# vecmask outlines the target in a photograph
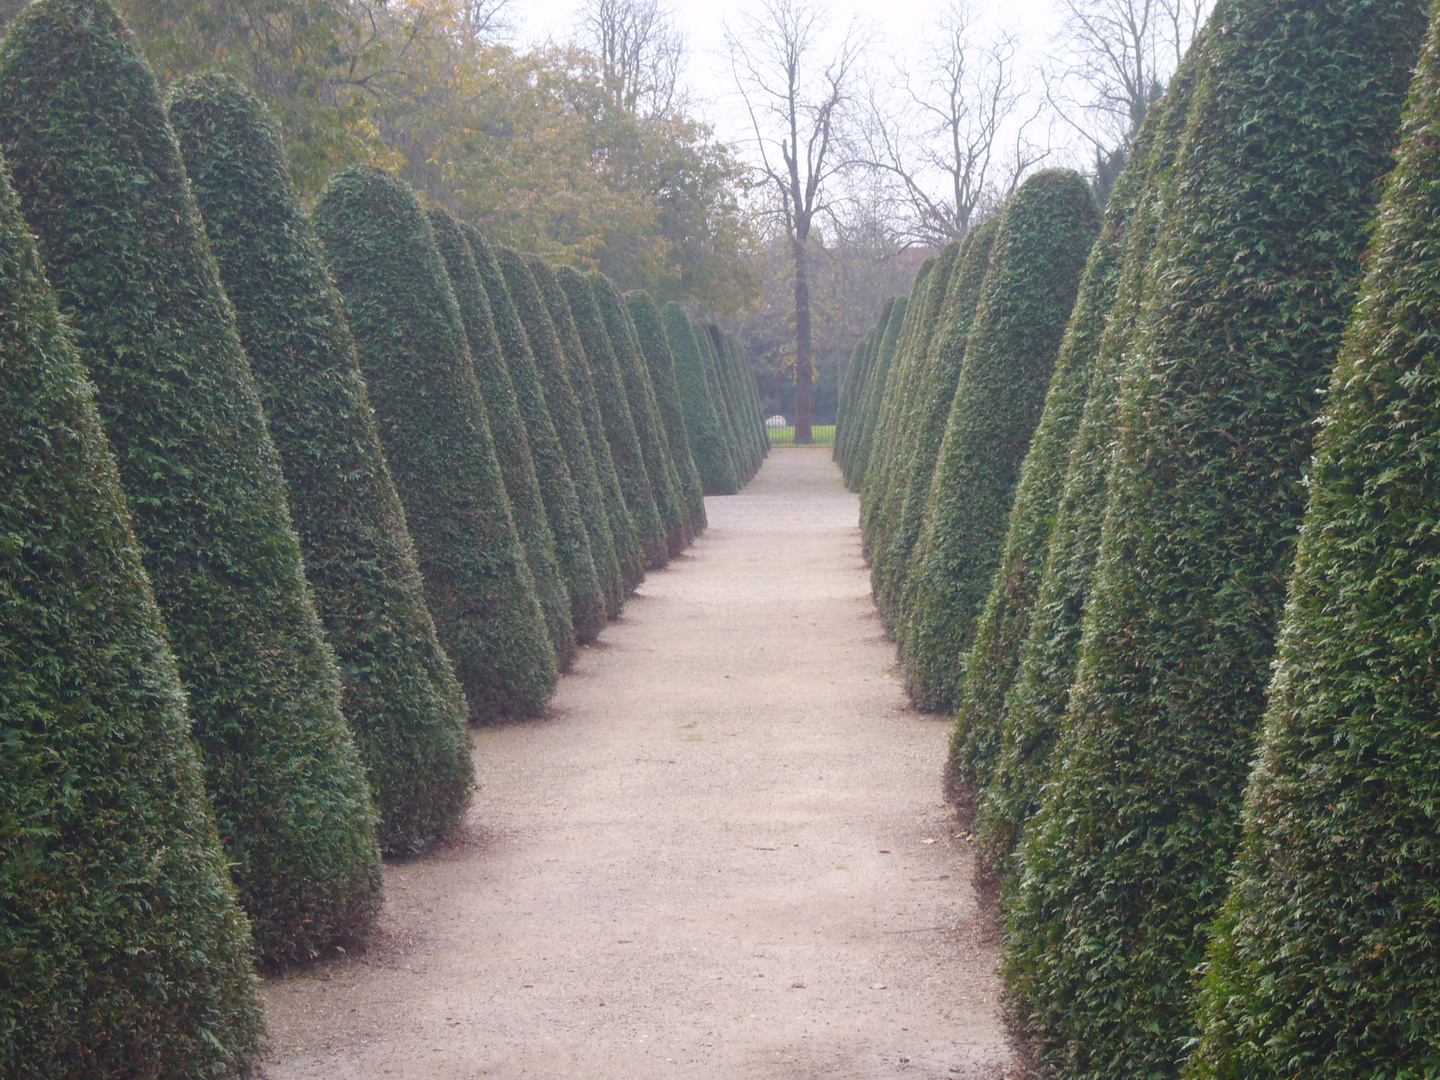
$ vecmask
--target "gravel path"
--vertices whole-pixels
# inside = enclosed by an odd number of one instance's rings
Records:
[[[859,548],[856,498],[843,489],[827,450],[777,450],[743,495],[707,500],[711,528],[690,552],[650,578],[596,647],[584,650],[545,720],[474,732],[481,782],[465,838],[435,855],[386,868],[387,906],[379,941],[365,957],[335,960],[266,985],[273,1080],[304,1077],[468,1080],[477,1076],[638,1080],[652,1078],[999,1078],[1008,1059],[996,1010],[995,947],[982,930],[969,882],[970,855],[941,800],[940,774],[948,723],[905,709],[889,646],[875,618]]]

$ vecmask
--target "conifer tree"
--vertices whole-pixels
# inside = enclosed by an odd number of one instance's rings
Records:
[[[185,688],[216,821],[260,957],[274,961],[308,957],[337,938],[367,933],[379,904],[380,882],[372,804],[363,769],[340,708],[339,675],[305,580],[279,462],[159,97],[158,87],[133,38],[106,0],[41,0],[18,17],[0,49],[0,144],[56,297],[97,390],[98,409],[117,459],[139,542]]]
[[[187,1075],[232,1078],[253,1076],[262,1029],[251,963],[251,945],[207,803],[179,677],[131,528],[129,511],[82,365],[65,333],[31,238],[8,182],[0,172],[0,408],[0,698],[0,805],[6,807],[0,837],[0,1074],[19,1080]]]
[[[658,417],[664,427],[672,462],[675,466],[692,537],[702,532],[707,524],[700,477],[693,458],[677,381],[675,359],[659,308],[649,293],[637,290],[626,294],[626,300],[654,386]]]
[[[841,466],[842,474],[848,486],[855,434],[859,427],[862,404],[874,360],[878,350],[877,342],[883,331],[896,298],[891,297],[883,306],[878,322],[862,337],[857,349],[852,375],[847,376],[847,391],[849,402],[843,424],[837,424],[836,444],[837,461]]]
[[[1440,429],[1440,359],[1431,332],[1440,306],[1440,188],[1440,17],[1435,17],[1410,95],[1398,160],[1372,231],[1365,282],[1327,395],[1288,598],[1257,761],[1245,796],[1241,850],[1210,949],[1199,1018],[1201,1035],[1186,1075],[1195,1078],[1423,1077],[1440,1074],[1440,868],[1433,809],[1440,795],[1433,611],[1437,594],[1435,449]]]
[[[1072,310],[1081,274],[1099,226],[1099,214],[1084,178],[1067,170],[1048,170],[1030,177],[1013,196],[1003,214],[967,343],[965,357],[927,501],[924,525],[913,554],[915,564],[905,582],[911,596],[904,638],[907,692],[916,703],[934,712],[953,708],[959,699],[963,658],[999,556],[1018,472],[1040,416],[1061,339]]]
[[[676,376],[690,448],[700,477],[703,492],[708,495],[730,495],[740,490],[737,470],[706,378],[704,354],[695,329],[687,313],[678,303],[669,302],[663,311],[666,334],[673,350]]]
[[[568,670],[575,656],[576,637],[570,614],[570,600],[557,556],[556,543],[540,488],[525,419],[522,415],[511,369],[521,363],[521,353],[529,348],[511,307],[507,309],[513,318],[506,321],[507,339],[501,340],[494,306],[480,273],[474,253],[457,220],[438,207],[428,214],[460,313],[476,375],[516,529],[524,549],[559,671]]]
[[[665,532],[657,508],[616,357],[591,280],[573,268],[562,267],[557,270],[557,278],[566,295],[588,365],[587,372],[591,379],[604,433],[641,550],[644,568],[661,569],[668,560]]]
[[[384,457],[340,299],[326,275],[319,243],[295,196],[275,128],[258,99],[228,75],[187,79],[170,97],[169,110],[190,180],[266,413],[269,430],[280,454],[308,579],[342,674],[342,704],[366,768],[379,816],[377,836],[383,851],[399,854],[421,850],[453,828],[467,803],[474,776],[462,694],[438,639],[425,599],[414,548]]]
[[[726,386],[721,376],[714,339],[708,326],[696,323],[694,327],[696,339],[704,360],[707,389],[712,401],[728,453],[736,471],[737,484],[742,488],[751,478],[748,460],[740,445]]]
[[[353,167],[333,177],[315,210],[315,225],[342,297],[386,453],[416,546],[430,607],[467,699],[472,722],[540,715],[556,681],[554,655],[525,554],[514,525],[461,317],[430,222],[409,185],[372,167]]]
[[[886,380],[907,314],[911,297],[933,265],[933,260],[927,260],[918,271],[915,286],[907,296],[896,298],[877,342],[876,351],[856,420],[857,427],[846,485],[853,491],[861,491],[875,432],[875,423],[884,394]]]
[[[1202,47],[1197,43],[1172,80],[1166,96],[1152,110],[1135,151],[1147,157],[1143,194],[1126,227],[1125,252],[1115,301],[1107,317],[1084,407],[1070,450],[1031,617],[1012,688],[1006,697],[999,755],[976,812],[977,864],[983,874],[1007,874],[1013,870],[1012,854],[1022,830],[1037,805],[1041,786],[1049,774],[1050,753],[1065,704],[1079,646],[1080,623],[1098,552],[1115,411],[1125,358],[1143,295],[1148,286],[1158,220],[1164,203],[1164,182],[1174,162],[1193,98],[1195,69]],[[1121,199],[1136,177],[1117,185]]]
[[[742,405],[750,438],[755,448],[757,463],[767,456],[770,448],[767,432],[763,425],[757,386],[747,350],[732,331],[727,330],[722,333],[731,356],[739,386]]]
[[[890,564],[877,604],[887,615],[892,633],[904,624],[907,614],[901,603],[911,555],[923,524],[924,509],[965,353],[965,348],[1000,218],[992,217],[972,228],[966,236],[952,273],[931,349],[931,359],[919,389],[908,457],[900,466],[897,520],[891,529],[887,558]]]
[[[493,250],[493,262],[501,271],[516,316],[530,349],[519,353],[524,364],[512,366],[518,395],[532,442],[532,449],[557,545],[557,550],[571,603],[572,622],[578,641],[586,644],[595,640],[606,621],[604,592],[598,575],[589,532],[584,522],[578,490],[564,442],[585,439],[584,428],[565,374],[559,342],[536,283],[522,255],[506,247]],[[468,226],[464,226],[473,250],[485,252],[488,245]],[[492,287],[486,261],[479,264],[493,301],[499,290]]]
[[[611,552],[604,576],[608,613],[612,618],[618,615],[626,597],[644,578],[643,559],[634,522],[627,508],[607,439],[585,352],[565,293],[553,269],[537,256],[529,255],[526,262],[535,278],[560,343],[566,378],[575,398],[585,430],[585,446],[593,466],[599,499],[586,495],[585,506],[604,508],[603,523],[599,514],[589,519],[608,533]]]
[[[1240,797],[1257,727],[1300,516],[1315,412],[1354,294],[1377,179],[1387,171],[1409,73],[1425,26],[1421,3],[1368,0],[1225,0],[1215,9],[1179,161],[1173,170],[1154,277],[1134,341],[1136,365],[1119,407],[1104,528],[1056,770],[1027,829],[1007,942],[1009,981],[1041,1062],[1075,1076],[1175,1075],[1192,1016],[1188,981],[1205,948],[1206,926],[1223,899],[1238,830]]]
[[[590,274],[590,281],[615,354],[657,510],[665,533],[668,557],[679,554],[693,537],[688,527],[688,517],[663,427],[659,419],[652,381],[626,304],[613,282],[603,274]]]

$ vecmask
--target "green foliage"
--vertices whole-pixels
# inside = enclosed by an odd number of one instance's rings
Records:
[[[473,781],[470,741],[464,729],[464,700],[435,632],[404,514],[388,470],[340,300],[324,270],[320,245],[292,190],[276,131],[259,100],[228,76],[201,76],[178,85],[168,104],[184,161],[263,404],[271,436],[280,454],[308,578],[328,637],[340,663],[343,706],[367,771],[379,816],[376,835],[383,851],[394,853],[418,852],[452,829],[466,806]]]
[[[247,933],[208,808],[177,670],[131,529],[129,512],[80,360],[61,328],[58,312],[9,183],[0,176],[0,423],[0,808],[0,1072],[14,1080],[252,1076],[262,1032]]]
[[[1440,799],[1434,631],[1440,589],[1435,464],[1440,433],[1440,360],[1433,334],[1440,305],[1440,26],[1436,18],[1412,89],[1397,168],[1390,178],[1366,260],[1366,277],[1330,388],[1321,425],[1258,759],[1245,794],[1241,854],[1210,950],[1199,1019],[1201,1034],[1187,1076],[1244,1080],[1371,1077],[1387,1080],[1440,1075],[1440,841],[1433,811]]]
[[[658,418],[664,429],[672,462],[675,466],[688,527],[693,537],[703,532],[707,523],[700,477],[691,453],[677,378],[675,360],[658,305],[648,293],[634,290],[625,297],[653,383]]]
[[[837,403],[836,436],[832,451],[832,459],[843,469],[845,461],[843,434],[846,430],[854,406],[852,401],[864,379],[864,368],[874,331],[868,331],[855,343],[846,367]]]
[[[1030,177],[1009,201],[999,226],[968,340],[955,398],[937,460],[920,533],[905,582],[907,619],[903,635],[907,693],[924,708],[935,711],[954,709],[961,693],[964,657],[999,557],[1019,470],[1040,417],[1063,332],[1073,309],[1080,278],[1101,220],[1084,178],[1067,170],[1049,170]]]
[[[851,368],[847,372],[844,396],[849,400],[841,400],[844,411],[843,423],[837,417],[836,453],[846,484],[850,486],[850,469],[861,421],[862,404],[878,350],[879,340],[887,324],[896,299],[892,297],[884,304],[877,324],[868,331],[857,345]]]
[[[706,373],[706,360],[694,326],[684,309],[677,303],[666,304],[663,313],[666,334],[673,351],[676,378],[690,447],[704,493],[708,495],[730,495],[740,490],[737,470],[718,415],[717,403],[712,397]]]
[[[261,957],[276,960],[307,956],[339,937],[367,932],[379,902],[380,879],[369,790],[340,707],[339,675],[309,592],[287,506],[279,459],[266,431],[260,404],[153,79],[128,32],[105,0],[43,0],[26,9],[0,47],[0,144],[60,305],[97,389],[99,412],[115,451],[143,555],[188,696],[217,824]]]
[[[355,167],[333,177],[315,212],[315,224],[342,296],[391,471],[404,506],[440,639],[453,661],[474,722],[542,713],[555,682],[554,656],[524,551],[516,533],[461,317],[429,220],[407,185],[372,167]]]
[[[488,256],[477,261],[496,310],[501,310],[500,291],[492,281],[488,265],[498,265],[530,350],[519,354],[520,363],[510,365],[530,442],[571,604],[572,623],[578,641],[585,644],[595,640],[606,621],[605,600],[595,561],[564,439],[585,439],[584,428],[565,375],[560,345],[534,278],[521,255],[505,247],[490,253],[484,239],[464,226],[473,251]]]
[[[1139,305],[1151,281],[1150,266],[1158,221],[1164,205],[1164,183],[1174,163],[1191,105],[1198,44],[1173,78],[1166,97],[1149,112],[1132,157],[1137,170],[1144,169],[1142,196],[1126,224],[1125,251],[1114,303],[1108,313],[1079,425],[1069,450],[1062,487],[1014,683],[1005,703],[998,761],[982,795],[975,822],[981,874],[1014,870],[1008,862],[1024,825],[1038,805],[1041,787],[1049,774],[1050,754],[1065,707],[1079,647],[1081,619],[1097,556],[1107,492],[1106,481],[1124,358],[1134,330]],[[1127,191],[1143,174],[1125,174],[1123,186],[1111,198],[1129,199]]]
[[[760,412],[760,401],[750,358],[742,344],[732,331],[726,330],[722,332],[722,340],[730,361],[733,376],[746,429],[746,437],[753,450],[757,471],[760,463],[769,451],[769,442]]]
[[[567,671],[575,656],[576,638],[570,615],[570,602],[556,552],[556,544],[543,499],[526,426],[511,373],[512,366],[518,366],[530,348],[512,306],[507,304],[503,330],[468,240],[453,217],[439,208],[429,212],[437,248],[442,256],[463,323],[469,348],[517,533],[525,552],[559,671]],[[505,287],[496,267],[497,291]]]
[[[625,302],[613,282],[602,274],[591,274],[590,280],[619,368],[658,513],[665,533],[668,557],[679,554],[694,537],[688,527],[688,515],[662,423],[659,418],[652,380]]]
[[[972,818],[980,795],[990,783],[1001,746],[1006,697],[1011,688],[1042,575],[1050,532],[1061,496],[1071,445],[1079,426],[1106,323],[1117,299],[1126,242],[1134,234],[1135,214],[1143,196],[1155,120],[1161,110],[1156,108],[1130,149],[1127,166],[1112,186],[1100,233],[1090,253],[1080,284],[1073,313],[1061,344],[1042,414],[1020,472],[1001,556],[990,585],[989,597],[975,627],[947,765],[947,788],[963,814]],[[978,869],[982,881],[993,871],[995,851],[983,843]]]
[[[926,373],[920,383],[907,458],[900,466],[897,520],[891,528],[887,558],[890,564],[884,587],[884,597],[876,601],[888,612],[893,631],[903,625],[907,614],[903,607],[905,579],[909,571],[911,555],[923,525],[924,510],[964,358],[967,341],[1000,219],[995,216],[971,228],[963,244],[949,283],[932,342]]]
[[[1167,206],[1119,412],[1099,559],[1086,609],[1080,657],[1052,777],[1024,839],[1020,885],[1008,912],[1007,978],[1041,1065],[1068,1076],[1174,1076],[1192,1018],[1191,977],[1222,899],[1239,830],[1240,798],[1261,712],[1284,590],[1305,501],[1304,472],[1316,410],[1355,291],[1367,220],[1390,157],[1408,77],[1425,23],[1420,0],[1224,0],[1212,17],[1181,153],[1166,194]]]
[[[590,280],[572,268],[562,267],[556,272],[559,283],[567,298],[587,363],[586,372],[592,385],[603,431],[646,568],[663,568],[667,560],[666,539],[644,462],[625,388],[603,316]]]
[[[704,359],[707,387],[712,399],[730,457],[735,466],[737,482],[742,488],[752,477],[751,463],[741,444],[728,386],[723,373],[714,328],[710,326],[696,326],[696,338]]]
[[[934,265],[934,259],[929,259],[920,267],[912,293],[896,299],[880,334],[856,419],[856,435],[851,454],[847,484],[852,491],[860,491],[863,487],[866,470],[875,435],[876,422],[885,391],[885,384],[899,341],[909,308],[911,296],[915,295]]]
[[[594,470],[596,487],[587,495],[581,492],[586,508],[603,508],[603,514],[589,513],[586,519],[607,534],[611,553],[603,573],[608,615],[617,617],[628,593],[644,579],[643,558],[634,522],[628,510],[608,442],[588,362],[568,300],[554,269],[537,257],[527,255],[527,263],[539,287],[561,347],[567,380],[574,395],[585,430],[585,447]]]

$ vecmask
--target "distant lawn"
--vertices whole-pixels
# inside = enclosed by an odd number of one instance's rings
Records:
[[[780,428],[767,428],[771,447],[794,446],[795,430],[794,426]],[[812,446],[834,446],[835,424],[829,425],[812,425]]]

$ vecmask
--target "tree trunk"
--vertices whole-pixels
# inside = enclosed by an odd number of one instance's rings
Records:
[[[808,275],[806,240],[798,232],[792,243],[795,275],[794,284],[796,339],[795,374],[796,396],[795,445],[810,445],[813,440],[811,425],[811,386],[812,380],[810,287]]]

